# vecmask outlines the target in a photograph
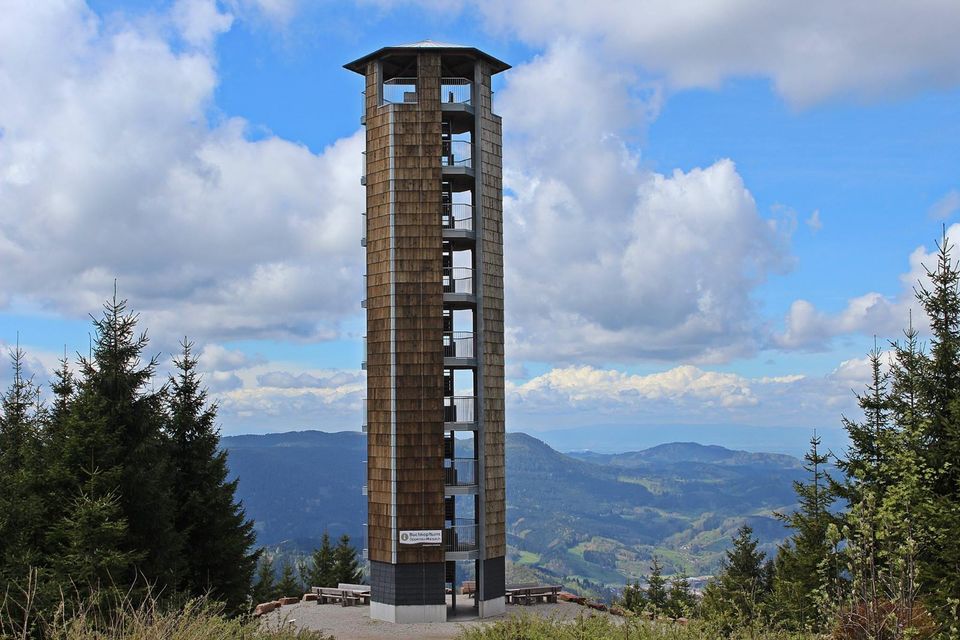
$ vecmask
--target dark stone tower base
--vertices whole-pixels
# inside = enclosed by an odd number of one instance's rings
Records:
[[[505,557],[501,557],[477,560],[478,570],[477,575],[480,576],[477,595],[479,616],[483,618],[500,615],[505,612]]]
[[[446,620],[445,579],[444,563],[394,564],[370,561],[371,606],[369,614],[372,618],[390,622],[442,622]]]

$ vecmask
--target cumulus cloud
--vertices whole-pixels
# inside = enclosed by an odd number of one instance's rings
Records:
[[[789,267],[785,235],[773,222],[762,217],[732,161],[723,159],[708,167],[662,174],[646,171],[629,142],[630,131],[643,128],[649,118],[648,104],[629,92],[625,76],[601,64],[583,44],[565,40],[537,59],[512,71],[497,100],[506,128],[505,184],[511,194],[505,201],[505,249],[510,357],[551,361],[620,361],[646,358],[718,361],[751,352],[756,344],[756,320],[750,293],[766,276]],[[570,100],[571,78],[577,78],[577,100]]]
[[[855,399],[850,389],[861,389],[869,373],[865,360],[844,361],[827,376],[790,375],[749,377],[734,373],[711,371],[687,365],[652,374],[630,374],[619,370],[580,366],[554,369],[521,384],[507,384],[507,406],[516,423],[533,426],[550,426],[553,416],[577,416],[579,421],[590,420],[595,424],[614,423],[649,424],[692,423],[715,424],[719,423],[794,426],[835,423],[840,412],[856,412]]]
[[[257,376],[257,381],[261,387],[272,387],[280,389],[321,389],[338,388],[348,385],[362,383],[364,379],[361,375],[343,371],[327,371],[320,375],[305,373],[294,374],[286,371],[271,371]]]
[[[492,30],[515,33],[530,43],[542,45],[572,34],[595,39],[624,64],[638,64],[665,77],[673,88],[716,87],[730,76],[769,77],[779,93],[794,105],[807,105],[838,96],[866,99],[895,95],[923,88],[953,86],[960,82],[960,12],[952,0],[922,0],[914,2],[856,0],[840,4],[827,0],[815,0],[799,3],[752,0],[610,0],[599,4],[570,0],[479,0],[469,5],[482,14]]]
[[[828,347],[832,339],[838,336],[853,334],[874,335],[889,339],[899,336],[902,330],[911,322],[915,328],[922,332],[927,330],[926,318],[916,298],[917,287],[930,287],[927,269],[937,269],[937,249],[919,246],[909,255],[909,270],[900,276],[901,290],[896,296],[887,296],[873,291],[850,299],[842,310],[833,314],[817,309],[810,301],[798,300],[793,302],[784,320],[784,329],[772,337],[773,345],[786,349],[822,350]],[[946,229],[947,243],[952,246],[954,259],[960,239],[960,224],[955,224]]]
[[[200,365],[204,370],[227,372],[249,368],[265,362],[265,358],[260,355],[252,356],[240,350],[230,349],[215,343],[209,343],[204,345],[198,357]]]
[[[0,24],[0,95],[17,97],[0,101],[0,260],[5,272],[0,298],[78,317],[97,309],[117,277],[121,294],[131,299],[154,335],[229,338],[325,339],[337,336],[342,318],[357,315],[363,255],[357,245],[363,197],[356,170],[364,138],[360,134],[338,141],[317,155],[300,144],[272,136],[252,141],[246,134],[247,123],[237,118],[208,119],[217,82],[215,59],[205,45],[230,24],[212,1],[180,0],[165,17],[179,28],[179,37],[197,47],[176,48],[149,22],[103,24],[83,3],[12,3]]]

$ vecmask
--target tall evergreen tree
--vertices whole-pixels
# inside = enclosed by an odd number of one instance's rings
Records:
[[[5,591],[8,585],[22,583],[32,568],[43,562],[40,550],[45,523],[43,519],[43,505],[37,498],[43,484],[37,473],[42,468],[40,432],[44,409],[38,404],[38,389],[24,371],[25,355],[18,345],[10,354],[13,378],[10,388],[0,396],[0,591]]]
[[[202,387],[196,368],[199,360],[192,354],[192,343],[184,339],[180,356],[174,360],[178,373],[169,380],[168,414],[169,420],[168,433],[174,470],[173,495],[176,506],[174,518],[176,530],[184,536],[183,567],[179,588],[195,596],[209,593],[225,602],[229,611],[239,611],[246,606],[258,553],[251,550],[255,540],[252,521],[246,518],[244,510],[235,497],[238,480],[228,481],[227,451],[219,448],[219,434],[215,424],[216,405],[207,403],[207,392]]]
[[[81,374],[76,394],[65,422],[61,464],[72,473],[70,495],[77,498],[86,493],[97,498],[116,493],[127,528],[122,550],[134,554],[143,553],[136,569],[139,575],[112,576],[118,584],[131,584],[140,576],[162,591],[176,586],[182,541],[175,531],[171,490],[173,477],[168,454],[168,444],[164,434],[163,391],[151,389],[157,362],[155,357],[145,362],[141,360],[148,343],[145,333],[136,333],[138,315],[127,312],[126,301],[118,301],[116,295],[104,307],[102,317],[93,319],[95,331],[91,356],[80,360]]]
[[[274,562],[272,556],[265,553],[261,550],[257,567],[256,576],[256,581],[253,588],[253,603],[258,604],[270,601],[274,599],[276,595],[276,583]]]
[[[646,599],[647,607],[652,614],[657,615],[665,611],[667,603],[667,583],[662,574],[662,566],[656,556],[653,556],[650,570],[651,572],[647,578]]]
[[[281,569],[281,576],[275,587],[275,591],[278,597],[299,597],[304,591],[303,585],[294,565],[290,560],[285,560]]]
[[[305,578],[308,587],[333,587],[339,582],[335,568],[334,548],[331,543],[329,534],[325,531],[322,536],[321,545],[313,551]]]
[[[728,631],[738,626],[757,622],[767,615],[766,607],[772,585],[771,563],[764,561],[765,554],[757,549],[759,542],[753,536],[753,529],[745,524],[739,528],[731,548],[726,551],[722,570],[705,588],[701,608],[705,616],[713,619]]]
[[[836,594],[837,583],[841,578],[837,571],[836,551],[828,535],[828,526],[836,520],[829,510],[837,498],[832,490],[830,479],[825,469],[831,457],[819,450],[821,439],[815,435],[810,440],[811,447],[804,457],[804,468],[809,474],[809,482],[794,481],[793,486],[799,502],[798,510],[790,514],[778,516],[794,531],[788,541],[780,547],[775,563],[774,596],[778,618],[788,626],[803,630],[822,630],[828,624],[828,612],[821,606],[825,594]]]
[[[665,608],[666,614],[673,618],[677,618],[687,616],[694,608],[696,601],[691,591],[687,575],[682,573],[673,576],[670,581]]]
[[[934,544],[920,554],[921,578],[931,591],[931,600],[944,615],[952,603],[960,602],[960,467],[957,463],[960,458],[960,289],[960,269],[951,257],[952,247],[945,234],[939,243],[936,269],[927,269],[930,286],[919,285],[917,296],[927,315],[932,335],[919,396],[924,407],[925,419],[919,440],[925,468],[932,475],[926,481],[932,503],[929,517]]]
[[[363,577],[362,571],[357,555],[356,549],[350,545],[350,539],[347,534],[343,534],[339,540],[337,545],[333,552],[335,581],[338,583],[359,584]]]

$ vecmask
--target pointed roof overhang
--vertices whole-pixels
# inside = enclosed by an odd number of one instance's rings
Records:
[[[366,71],[366,66],[369,61],[398,54],[409,54],[419,50],[427,50],[434,52],[473,56],[484,60],[490,64],[492,73],[495,74],[510,69],[510,65],[474,47],[425,40],[418,42],[402,45],[384,47],[376,51],[344,65],[346,69],[364,75]]]

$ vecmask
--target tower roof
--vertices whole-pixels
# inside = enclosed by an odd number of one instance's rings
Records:
[[[491,66],[494,74],[510,69],[510,65],[474,47],[438,42],[429,39],[412,43],[385,47],[344,65],[345,68],[360,74],[364,74],[367,61],[375,59],[388,57],[392,54],[408,54],[415,50],[427,50],[442,53],[457,53],[474,56],[486,60]]]

